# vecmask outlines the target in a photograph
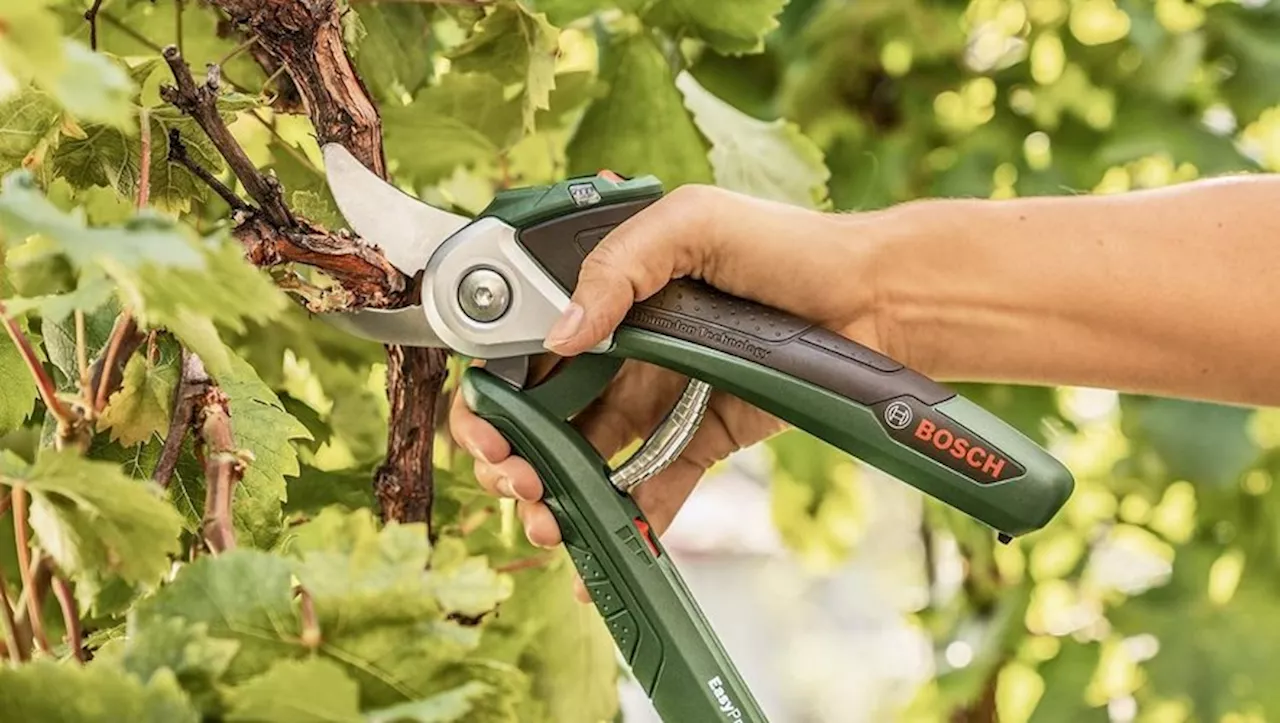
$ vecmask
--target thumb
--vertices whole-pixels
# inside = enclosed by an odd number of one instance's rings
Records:
[[[632,305],[658,292],[672,279],[690,275],[700,275],[707,259],[714,251],[717,202],[723,203],[723,194],[712,187],[689,185],[679,187],[612,230],[584,259],[570,304],[549,331],[545,341],[545,348],[561,356],[571,356],[585,352],[609,336],[621,323]]]

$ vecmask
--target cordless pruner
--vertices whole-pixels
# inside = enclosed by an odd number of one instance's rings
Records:
[[[468,407],[494,425],[539,473],[569,554],[629,668],[665,721],[764,723],[767,719],[630,493],[677,458],[700,422],[712,388],[731,393],[990,526],[1005,541],[1044,527],[1064,505],[1075,485],[1070,472],[1051,455],[1007,424],[951,390],[865,346],[777,309],[725,294],[699,281],[677,280],[632,309],[621,326],[596,349],[565,362],[550,378],[533,382],[529,359],[544,352],[544,337],[570,301],[583,260],[611,230],[664,195],[663,185],[652,175],[627,179],[608,172],[549,185],[502,191],[474,220],[434,208],[380,179],[338,144],[323,147],[328,184],[351,229],[379,247],[391,263],[411,277],[423,272],[419,306],[329,314],[327,320],[357,336],[390,344],[447,348],[487,363],[466,368],[459,383]],[[624,463],[612,468],[568,422],[603,391],[627,358],[670,368],[691,378],[682,396],[655,433]]]

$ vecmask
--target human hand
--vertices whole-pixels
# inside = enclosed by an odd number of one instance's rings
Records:
[[[612,231],[585,260],[571,304],[547,336],[546,347],[561,358],[583,353],[612,334],[633,304],[655,294],[672,279],[688,276],[700,279],[727,292],[786,310],[877,347],[876,323],[868,311],[875,296],[863,277],[869,267],[871,245],[850,242],[849,235],[858,231],[859,217],[820,213],[703,186],[685,186],[672,192]],[[781,421],[724,392],[713,392],[704,421],[680,457],[664,471],[635,490],[634,497],[658,535],[665,531],[706,470],[718,461],[783,429]],[[572,421],[606,460],[630,444],[649,435],[674,404],[688,380],[680,374],[647,363],[627,361],[607,390]],[[454,439],[474,456],[476,478],[489,493],[518,500],[517,510],[530,542],[551,548],[561,543],[560,530],[549,508],[541,500],[544,487],[529,462],[513,454],[509,442],[492,426],[471,412],[457,394],[452,403],[449,426]],[[588,599],[579,585],[579,598]]]

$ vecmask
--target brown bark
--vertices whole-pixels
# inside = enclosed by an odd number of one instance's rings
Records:
[[[341,10],[336,0],[211,0],[212,4],[260,39],[257,45],[283,65],[298,91],[321,144],[338,142],[379,176],[386,176],[380,115],[346,51],[341,32]],[[433,494],[432,455],[436,401],[447,372],[447,353],[443,350],[392,347],[388,347],[388,391],[391,409],[386,460],[377,474],[374,486],[384,519],[430,523]],[[411,282],[377,255],[382,264],[370,262],[361,251],[338,255],[345,259],[355,256],[368,276],[340,266],[321,244],[299,240],[296,229],[281,229],[277,223],[259,224],[264,236],[273,231],[292,231],[246,245],[264,250],[259,264],[278,258],[313,264],[325,270],[365,306],[403,306],[412,303]],[[382,303],[375,302],[366,285],[384,280]],[[349,238],[334,243],[338,248],[374,250]]]
[[[231,507],[235,488],[243,478],[245,465],[236,447],[233,434],[229,397],[219,388],[211,385],[196,401],[198,454],[204,467],[206,480],[206,497],[202,528],[206,544],[212,553],[220,553],[234,548],[236,544]]]

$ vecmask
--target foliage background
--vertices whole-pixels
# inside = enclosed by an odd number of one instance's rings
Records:
[[[0,0],[0,157],[5,306],[69,400],[77,396],[78,350],[96,360],[122,306],[160,333],[128,364],[123,387],[93,424],[85,455],[51,449],[62,437],[15,346],[0,346],[0,483],[30,496],[34,547],[74,589],[93,661],[80,668],[52,594],[41,612],[53,649],[18,667],[11,635],[0,679],[0,719],[109,720],[108,703],[148,720],[598,721],[617,715],[613,648],[593,612],[569,600],[566,558],[529,547],[508,508],[476,493],[466,458],[441,439],[434,541],[418,526],[378,523],[368,483],[386,445],[385,362],[379,347],[353,341],[311,318],[239,259],[225,231],[232,209],[166,155],[175,128],[201,164],[231,183],[225,164],[194,124],[160,99],[158,85],[172,82],[158,50],[177,42],[194,68],[223,63],[223,111],[252,161],[279,178],[291,207],[318,224],[341,225],[325,189],[308,117],[282,108],[287,82],[264,71],[212,7],[195,0],[109,0],[99,9],[96,53],[78,0]],[[614,0],[498,0],[491,3],[358,2],[343,12],[344,41],[382,114],[392,177],[427,198],[479,212],[497,189],[610,168],[680,183],[706,182],[815,207],[854,212],[921,197],[1110,193],[1280,165],[1280,8],[1275,3],[1201,0]],[[1002,548],[987,531],[928,502],[921,530],[932,594],[909,618],[934,641],[937,675],[891,716],[902,721],[1109,721],[1246,723],[1280,718],[1280,696],[1271,685],[1279,640],[1280,413],[1084,390],[965,385],[964,391],[1061,455],[1078,477],[1077,493],[1049,529]],[[792,432],[768,443],[773,522],[810,575],[832,575],[855,551],[867,515],[863,472],[827,446]],[[206,481],[190,439],[167,490],[149,483],[171,420],[182,347],[197,353],[228,398],[237,449],[248,463],[233,506],[238,549],[204,555],[200,523]],[[20,619],[27,605],[12,511],[0,523],[0,559],[7,595]],[[138,218],[132,208],[147,174],[151,211]],[[149,126],[154,149],[144,174],[139,122]],[[956,586],[936,583],[948,563],[960,574]]]

